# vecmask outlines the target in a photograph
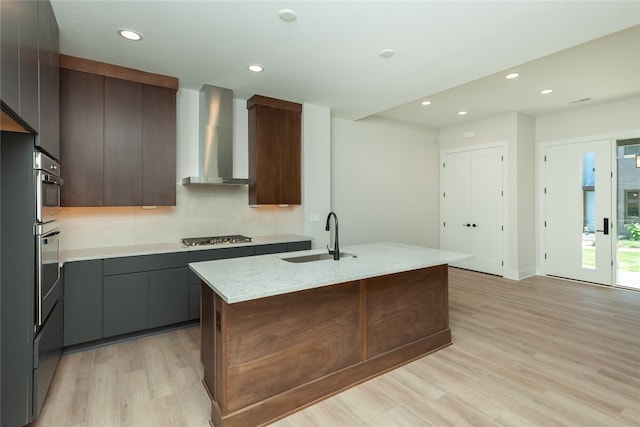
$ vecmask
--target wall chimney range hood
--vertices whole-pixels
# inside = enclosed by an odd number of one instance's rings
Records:
[[[250,181],[245,178],[233,178],[233,90],[207,85],[203,85],[200,91],[199,98],[199,174],[195,177],[187,177],[182,179],[182,183],[186,185],[247,185]]]

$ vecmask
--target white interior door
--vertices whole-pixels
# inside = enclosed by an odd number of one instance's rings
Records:
[[[502,146],[461,152],[449,153],[444,156],[443,177],[443,219],[441,239],[441,248],[471,254],[474,258],[451,265],[492,274],[503,275],[503,224],[502,211],[503,188],[502,169],[503,160]]]
[[[544,175],[545,195],[545,272],[550,275],[608,285],[612,285],[612,237],[613,233],[611,187],[612,183],[611,142],[606,140],[548,146],[545,150]]]

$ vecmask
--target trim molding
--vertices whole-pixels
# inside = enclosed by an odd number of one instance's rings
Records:
[[[131,81],[156,86],[177,90],[179,87],[179,82],[178,78],[156,74],[101,62],[60,54],[60,67],[71,70]]]

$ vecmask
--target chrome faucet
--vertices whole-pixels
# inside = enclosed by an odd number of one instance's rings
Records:
[[[334,246],[333,250],[329,249],[329,245],[327,245],[328,253],[332,255],[334,260],[340,260],[339,240],[338,227],[338,220],[337,216],[334,212],[330,212],[327,217],[326,224],[326,228],[325,226],[326,231],[330,231],[330,220],[333,215],[335,224],[334,242]]]

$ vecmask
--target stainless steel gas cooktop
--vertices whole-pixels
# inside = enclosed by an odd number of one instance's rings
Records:
[[[189,246],[216,245],[220,245],[240,243],[247,243],[252,241],[251,238],[243,235],[228,235],[224,236],[199,237],[191,238],[183,238],[182,241],[184,245]]]

